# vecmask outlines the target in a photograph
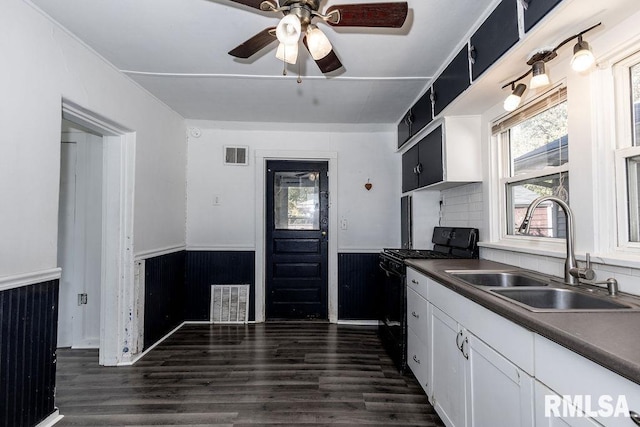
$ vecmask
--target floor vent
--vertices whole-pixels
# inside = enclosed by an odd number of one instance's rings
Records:
[[[211,310],[211,321],[214,323],[248,323],[249,291],[249,284],[239,284],[237,285],[212,285]]]

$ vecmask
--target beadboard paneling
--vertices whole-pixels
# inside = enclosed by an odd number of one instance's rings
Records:
[[[59,280],[52,280],[42,283],[20,287],[0,292],[0,425],[9,427],[34,426],[54,412],[54,399],[56,363],[58,304]]]
[[[145,260],[145,294],[144,317],[144,349],[148,348],[184,321],[185,317],[185,273],[186,251],[179,251]]]
[[[339,289],[338,304],[338,319],[343,320],[377,320],[379,316],[378,306],[380,291],[379,253],[340,253],[338,257],[338,285]]]
[[[249,321],[255,320],[255,253],[251,251],[187,251],[186,283],[185,320],[202,321],[209,321],[211,294],[211,285],[218,284],[250,284]]]

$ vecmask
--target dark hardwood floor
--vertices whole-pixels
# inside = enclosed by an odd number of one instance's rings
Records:
[[[319,322],[305,323],[282,322],[252,325],[186,325],[131,367],[99,367],[97,351],[59,349],[56,404],[64,418],[58,426],[140,425],[203,426],[368,426],[443,426],[414,377],[399,375],[380,344],[374,328],[334,325]]]

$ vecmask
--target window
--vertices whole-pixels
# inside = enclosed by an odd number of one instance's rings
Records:
[[[319,172],[276,172],[275,176],[274,201],[274,210],[275,226],[277,230],[319,230],[319,199],[320,195],[319,184]]]
[[[568,137],[566,89],[561,87],[541,100],[528,105],[494,125],[493,134],[500,147],[501,166],[500,175],[500,182],[504,195],[505,235],[515,235],[528,207],[532,201],[541,196],[556,196],[569,203],[568,146]],[[561,238],[566,236],[566,219],[563,211],[556,203],[541,203],[533,215],[529,234],[541,237]]]
[[[618,131],[616,157],[616,183],[618,194],[618,246],[622,248],[640,248],[640,53],[636,53],[615,65],[615,75],[617,91],[618,119]]]

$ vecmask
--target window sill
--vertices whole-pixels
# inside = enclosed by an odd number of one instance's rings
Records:
[[[550,242],[539,239],[528,239],[518,240],[504,239],[497,242],[479,242],[479,247],[484,248],[494,249],[536,255],[558,258],[566,258],[566,245],[564,240],[556,242]]]
[[[557,242],[547,242],[535,239],[522,241],[505,239],[497,242],[480,242],[478,247],[542,256],[564,259],[566,258],[566,246],[564,240]],[[591,261],[596,264],[627,268],[640,269],[640,252],[629,251],[625,252],[621,251],[611,251],[613,252],[591,253]],[[586,260],[585,254],[576,254],[576,259],[581,262]]]

